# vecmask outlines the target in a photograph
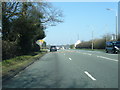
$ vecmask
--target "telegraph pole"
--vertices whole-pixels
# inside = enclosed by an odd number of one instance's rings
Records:
[[[93,37],[93,30],[92,33],[92,51],[94,48]]]

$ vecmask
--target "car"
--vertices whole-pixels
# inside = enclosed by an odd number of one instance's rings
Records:
[[[57,51],[57,47],[55,46],[51,46],[50,48],[50,52],[52,52]]]
[[[57,47],[56,46],[57,50],[58,50],[61,48]]]
[[[120,41],[109,41],[107,42],[106,43],[106,47],[105,48],[107,54],[109,52],[114,53],[120,53]]]

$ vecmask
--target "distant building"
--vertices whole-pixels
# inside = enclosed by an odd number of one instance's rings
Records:
[[[79,40],[74,44],[74,48],[75,47],[82,42]]]
[[[63,49],[64,51],[65,47],[63,45],[61,49]]]

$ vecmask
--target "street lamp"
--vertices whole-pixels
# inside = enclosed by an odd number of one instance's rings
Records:
[[[117,11],[113,9],[109,8],[105,9],[108,10],[110,10],[115,12],[116,16],[116,40],[118,40],[118,20]]]

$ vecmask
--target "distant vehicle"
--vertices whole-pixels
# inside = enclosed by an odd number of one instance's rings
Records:
[[[57,47],[56,46],[57,50],[58,50],[61,48]]]
[[[120,53],[120,41],[110,41],[106,42],[106,48],[105,49],[107,54],[108,52],[115,53]]]
[[[50,48],[50,52],[57,51],[57,50],[56,46],[51,46]]]

